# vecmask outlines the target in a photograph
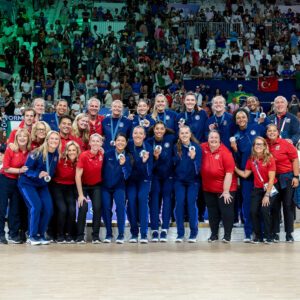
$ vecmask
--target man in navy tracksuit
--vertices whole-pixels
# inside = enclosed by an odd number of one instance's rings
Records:
[[[297,144],[300,138],[300,134],[299,121],[296,116],[288,112],[287,113],[288,107],[288,103],[285,97],[281,96],[277,96],[274,100],[274,109],[276,113],[277,114],[274,114],[269,117],[271,122],[272,123],[276,124],[277,127],[281,138],[288,140],[290,142],[295,145]]]

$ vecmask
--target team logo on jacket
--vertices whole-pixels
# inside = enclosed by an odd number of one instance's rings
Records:
[[[250,134],[254,136],[256,133],[256,131],[255,130],[251,130],[250,133]]]
[[[218,154],[216,154],[215,157],[215,159],[219,159],[220,155]]]
[[[277,145],[275,148],[275,150],[280,150],[280,145]]]
[[[286,120],[286,123],[290,123],[291,121],[290,117],[289,119],[288,117]]]
[[[168,114],[166,117],[166,120],[170,120],[170,116]]]
[[[223,126],[226,126],[227,125],[227,121],[225,120],[224,119]]]
[[[196,115],[195,118],[196,120],[200,120],[200,116],[198,115]]]
[[[58,161],[57,160],[57,157],[54,157],[54,162]]]
[[[166,142],[164,145],[165,148],[169,148],[170,147],[170,143]]]
[[[122,122],[120,122],[119,127],[122,127],[120,128],[124,127],[124,123]]]

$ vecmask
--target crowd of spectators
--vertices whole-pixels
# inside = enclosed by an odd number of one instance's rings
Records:
[[[49,112],[54,111],[55,100],[62,97],[68,101],[73,116],[83,110],[87,99],[95,94],[105,107],[109,107],[114,99],[121,99],[129,109],[135,109],[138,98],[144,98],[151,102],[157,93],[163,93],[167,96],[170,106],[179,111],[182,107],[182,98],[186,91],[183,85],[183,79],[248,80],[255,79],[259,76],[274,76],[286,79],[295,77],[296,72],[300,72],[299,57],[299,15],[289,9],[285,14],[270,1],[253,1],[250,9],[243,0],[227,1],[222,11],[210,3],[193,14],[171,8],[166,1],[129,1],[119,9],[112,10],[87,5],[83,0],[75,7],[65,0],[60,7],[59,17],[50,25],[46,8],[35,12],[36,18],[31,18],[31,9],[20,4],[15,22],[2,14],[2,40],[5,39],[4,52],[6,72],[14,74],[8,83],[0,82],[0,105],[2,114],[21,114],[24,107],[29,106],[32,98],[43,96],[47,102]],[[99,28],[91,21],[126,21],[126,26],[120,31],[115,33],[109,25],[105,34],[99,32]],[[200,104],[209,102],[216,91],[208,91],[204,85],[196,93],[201,94]],[[220,25],[212,32],[209,25],[213,21]],[[14,100],[16,91],[21,93],[19,104]]]

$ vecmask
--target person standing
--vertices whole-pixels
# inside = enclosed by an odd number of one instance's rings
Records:
[[[56,227],[55,234],[56,232],[56,243],[73,243],[76,236],[76,198],[77,194],[75,182],[75,178],[76,166],[80,152],[79,145],[73,141],[67,142],[61,158],[58,163],[53,179],[50,185],[50,191],[52,196],[56,218],[54,227]]]
[[[20,229],[24,230],[26,226],[26,222],[21,222],[22,218],[21,213],[23,200],[17,188],[18,177],[29,169],[24,165],[30,150],[30,135],[27,129],[21,129],[16,132],[13,145],[14,150],[9,147],[6,149],[3,160],[3,165],[0,172],[0,184],[1,188],[0,199],[0,244],[7,244],[7,240],[5,236],[5,218],[8,206],[9,206],[8,218],[9,236],[10,243],[18,244],[23,243],[20,234]],[[26,210],[22,209],[26,212]]]
[[[48,184],[53,176],[59,159],[59,155],[60,137],[58,133],[54,131],[50,131],[47,135],[43,144],[39,147],[30,153],[25,164],[28,169],[19,177],[18,186],[29,210],[29,243],[32,245],[48,245],[50,242],[44,237],[51,217],[53,212],[52,200],[48,188]]]
[[[131,173],[131,167],[130,158],[125,149],[127,145],[127,138],[123,133],[119,133],[115,140],[115,148],[105,153],[103,165],[103,173],[102,196],[103,211],[102,215],[106,228],[106,235],[104,243],[111,243],[112,237],[112,205],[115,200],[118,229],[118,235],[116,239],[117,244],[124,244],[125,216],[126,187],[125,182],[129,177]]]
[[[274,235],[273,238],[274,242],[279,242],[280,222],[281,202],[283,207],[284,224],[286,235],[286,242],[292,243],[294,240],[292,233],[294,230],[294,224],[295,206],[293,200],[295,188],[299,186],[299,165],[297,149],[288,141],[279,137],[279,132],[278,127],[274,124],[270,124],[267,128],[267,141],[270,153],[274,156],[276,165],[276,176],[278,180],[279,189],[278,187],[279,194],[274,203],[273,216],[273,231]]]
[[[76,242],[80,244],[85,243],[84,235],[84,231],[86,223],[86,216],[88,208],[87,197],[91,199],[93,211],[93,222],[92,243],[96,244],[100,244],[100,238],[99,236],[101,220],[101,187],[102,179],[103,149],[102,150],[103,139],[101,135],[95,133],[90,136],[89,145],[91,149],[81,153],[77,162],[75,179],[78,195],[78,208],[79,206],[77,222],[77,237]]]
[[[192,136],[191,129],[185,125],[179,129],[179,138],[177,143],[174,147],[174,163],[175,167],[174,176],[174,182],[175,198],[176,202],[175,207],[175,216],[177,227],[177,235],[176,242],[180,243],[183,242],[185,232],[184,227],[184,221],[185,205],[187,205],[188,215],[190,227],[190,235],[188,241],[194,244],[197,240],[198,230],[198,209],[196,204],[199,187],[199,174],[201,166],[202,153],[201,149]]]
[[[222,220],[224,228],[224,236],[221,240],[225,243],[229,243],[231,239],[231,235],[234,219],[234,201],[237,188],[237,180],[234,174],[235,163],[232,154],[225,145],[221,144],[220,133],[213,129],[208,135],[208,142],[201,144],[202,152],[202,162],[201,171],[203,188],[205,200],[208,210],[209,223],[211,230],[211,235],[207,241],[212,242],[218,240],[218,234],[220,222]]]
[[[139,231],[138,224],[139,219],[141,236],[140,243],[147,244],[148,240],[147,234],[148,230],[148,204],[151,185],[153,164],[153,151],[150,145],[145,142],[146,134],[144,127],[138,126],[134,128],[132,136],[133,140],[128,145],[129,153],[132,157],[132,171],[127,183],[127,196],[128,200],[127,205],[127,214],[130,225],[131,237],[129,241],[131,243],[137,243]]]
[[[264,235],[264,242],[269,245],[272,241],[272,219],[271,214],[273,207],[274,201],[276,201],[277,191],[273,186],[277,181],[275,177],[276,169],[275,160],[269,151],[267,143],[265,139],[261,137],[258,137],[254,140],[251,157],[248,159],[244,172],[235,167],[236,174],[246,179],[252,172],[254,176],[254,188],[251,194],[251,206],[250,211],[253,227],[254,236],[251,242],[256,244],[263,241],[261,217],[262,216]],[[275,192],[272,190],[275,189]]]

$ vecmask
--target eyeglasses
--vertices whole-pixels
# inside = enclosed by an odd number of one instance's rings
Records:
[[[256,143],[253,145],[258,146],[264,146],[264,143]]]
[[[37,128],[36,130],[41,132],[45,132],[46,130],[43,128]]]

